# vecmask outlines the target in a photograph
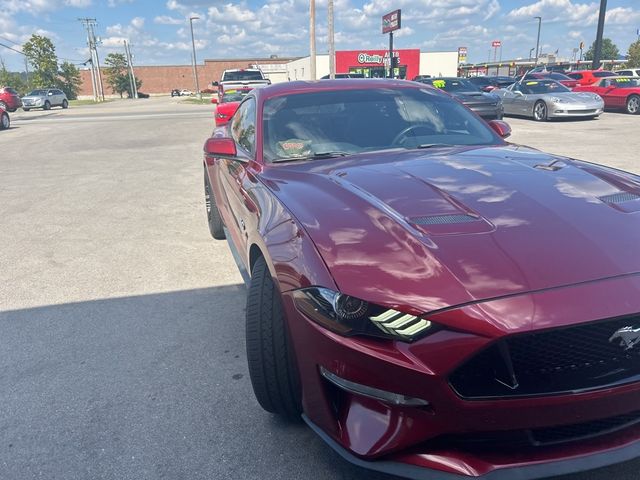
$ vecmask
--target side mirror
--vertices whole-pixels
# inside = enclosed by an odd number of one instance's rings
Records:
[[[211,103],[213,104],[217,104],[218,103],[218,99],[217,96],[213,96],[211,99]]]
[[[488,92],[494,91],[493,90],[496,88],[490,85],[488,85],[484,87],[483,86],[482,91],[489,93]]]
[[[215,82],[212,82],[212,86],[217,87],[219,86],[219,83],[217,81],[213,81]]]
[[[502,138],[508,138],[511,134],[512,130],[509,124],[503,121],[499,120],[492,120],[488,122],[488,123],[491,128]]]
[[[236,158],[237,154],[236,145],[233,139],[226,137],[212,137],[207,139],[204,146],[204,152],[207,157]]]
[[[521,91],[517,90],[512,90],[512,94],[513,93],[516,95],[520,96],[524,96],[524,95]]]
[[[53,92],[48,92],[48,95],[51,96],[53,95]]]

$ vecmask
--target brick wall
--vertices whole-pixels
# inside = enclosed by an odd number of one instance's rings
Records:
[[[140,91],[150,94],[169,94],[172,89],[187,89],[195,92],[192,65],[174,65],[172,66],[134,66],[135,76],[143,82]],[[283,64],[293,60],[288,58],[281,58],[277,59],[246,59],[224,60],[205,60],[203,65],[198,65],[197,70],[200,89],[211,88],[211,82],[220,80],[223,71],[227,69],[246,68],[253,64]],[[79,96],[92,96],[91,74],[89,70],[81,70],[82,85]],[[105,71],[103,67],[102,71],[103,81],[105,85],[105,95],[113,95],[106,83]]]

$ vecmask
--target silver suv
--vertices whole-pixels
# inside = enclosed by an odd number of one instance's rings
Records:
[[[34,108],[43,108],[44,110],[48,110],[54,106],[60,106],[64,109],[68,108],[69,103],[66,96],[62,90],[53,88],[47,89],[38,89],[31,92],[22,98],[22,104],[24,112]]]

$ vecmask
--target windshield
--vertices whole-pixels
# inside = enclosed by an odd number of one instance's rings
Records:
[[[244,81],[259,80],[263,80],[262,72],[254,70],[253,71],[247,70],[242,71],[229,71],[225,72],[222,81]]]
[[[597,78],[615,76],[615,73],[608,71],[595,71],[597,72],[593,72],[593,76]]]
[[[548,77],[555,80],[560,81],[572,80],[571,78],[566,75],[559,73],[552,73],[548,75]]]
[[[222,102],[238,102],[242,100],[252,89],[230,89],[228,90],[224,90],[222,97]]]
[[[617,88],[636,88],[640,87],[640,78],[629,78],[621,77],[623,78],[606,79],[601,81],[605,87],[609,86],[613,86]]]
[[[27,95],[30,96],[43,96],[47,95],[47,92],[44,90],[34,90]]]
[[[423,82],[433,86],[440,89],[444,90],[448,92],[476,92],[480,90],[473,84],[467,80],[461,79],[448,79],[428,79]]]
[[[526,81],[520,84],[515,84],[513,89],[516,91],[520,91],[524,94],[537,94],[570,92],[570,89],[553,80],[539,80],[535,81]]]
[[[442,94],[426,88],[368,88],[359,90],[335,90],[293,94],[269,99],[264,104],[263,115],[265,160],[273,162],[294,160],[316,156],[341,156],[370,151],[400,148],[425,148],[442,145],[482,145],[495,144],[498,139],[483,121],[472,114],[458,102]]]

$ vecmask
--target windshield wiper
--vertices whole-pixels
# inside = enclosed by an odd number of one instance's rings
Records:
[[[429,144],[421,144],[412,148],[419,149],[425,149],[441,147],[451,147],[455,145],[440,143],[431,143]]]
[[[354,154],[352,153],[341,151],[328,151],[326,152],[316,152],[304,158],[311,159],[319,159],[339,157],[343,157]]]

